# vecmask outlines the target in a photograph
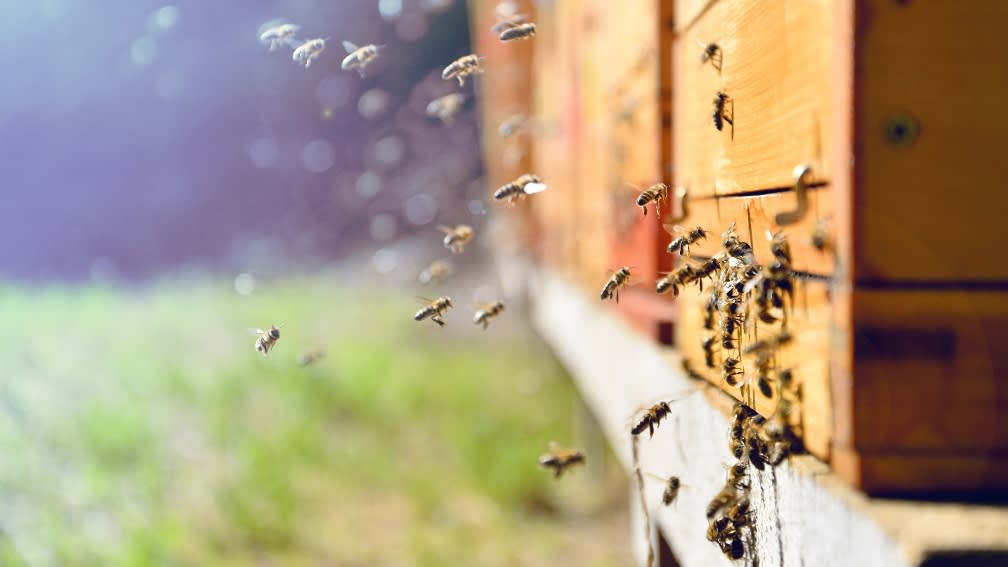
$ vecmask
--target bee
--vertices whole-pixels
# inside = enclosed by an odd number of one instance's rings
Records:
[[[439,118],[445,124],[450,126],[453,122],[455,116],[464,105],[466,99],[465,95],[458,93],[451,93],[433,100],[426,106],[426,114],[433,118]]]
[[[553,470],[555,478],[560,478],[565,471],[573,465],[582,464],[586,463],[586,457],[583,451],[570,449],[565,449],[561,448],[554,443],[550,443],[550,447],[548,452],[539,457],[539,464],[541,467]]]
[[[785,236],[781,232],[771,233],[767,230],[767,237],[770,242],[770,249],[771,253],[774,257],[783,267],[788,268],[791,266],[792,260],[790,248]]]
[[[662,497],[662,502],[664,506],[669,506],[677,499],[678,493],[682,485],[681,484],[679,477],[673,476],[666,478],[649,473],[646,474],[657,480],[662,481],[665,485]]]
[[[730,525],[730,521],[724,517],[719,517],[710,521],[706,534],[707,539],[712,542],[718,542],[722,537],[722,535]]]
[[[266,29],[260,34],[259,39],[262,43],[270,43],[269,51],[274,51],[280,44],[287,44],[293,48],[297,46],[296,34],[300,26],[293,24],[286,23],[272,26]]]
[[[507,137],[515,133],[524,126],[528,119],[525,115],[518,113],[520,114],[515,114],[505,119],[498,127],[498,132],[500,136]]]
[[[679,286],[684,286],[695,279],[695,270],[689,265],[685,265],[669,273],[656,281],[656,292],[662,294],[671,289],[676,297],[679,295]]]
[[[447,310],[454,306],[450,297],[445,296],[433,300],[429,300],[425,298],[418,298],[419,300],[428,302],[425,306],[416,312],[414,316],[414,320],[419,321],[429,318],[439,326],[444,327],[445,323],[442,317]]]
[[[631,276],[630,267],[624,266],[614,272],[605,284],[600,293],[600,299],[605,300],[615,298],[617,305],[619,302],[619,289],[627,284]]]
[[[443,245],[455,254],[461,254],[464,250],[465,245],[469,243],[474,237],[474,231],[472,227],[467,225],[458,225],[454,228],[442,225],[438,227],[445,235],[443,241]]]
[[[509,27],[501,31],[498,36],[501,41],[508,41],[518,39],[528,39],[536,35],[536,24],[532,23],[524,23]]]
[[[250,333],[258,335],[254,344],[256,350],[266,356],[280,338],[280,329],[282,325],[279,327],[271,325],[270,330],[254,329],[249,329]]]
[[[737,500],[727,509],[726,516],[737,527],[744,525],[748,523],[750,508],[750,502],[748,497],[742,497]]]
[[[709,503],[705,511],[707,519],[713,519],[720,511],[732,506],[738,497],[738,491],[732,486],[725,485],[715,496]]]
[[[296,361],[299,366],[305,367],[313,364],[325,357],[325,351],[321,349],[317,349],[306,353],[302,353],[298,355]]]
[[[519,177],[515,180],[501,187],[494,192],[493,196],[495,200],[501,200],[508,199],[508,202],[512,204],[523,197],[541,192],[546,189],[546,185],[542,183],[541,179],[534,174],[526,173]]]
[[[739,489],[744,489],[748,487],[747,474],[747,468],[742,461],[739,461],[728,467],[726,475],[726,486],[733,486]]]
[[[515,14],[501,20],[492,27],[491,30],[494,34],[499,35],[505,31],[522,25],[526,24],[527,20],[527,16],[520,14]]]
[[[649,437],[653,437],[654,431],[663,419],[671,413],[671,409],[667,401],[660,401],[646,410],[631,429],[631,433],[636,436],[647,430],[649,431]]]
[[[827,232],[827,225],[824,219],[818,219],[810,235],[810,244],[816,249],[821,252],[823,252],[830,247],[830,243],[829,236]]]
[[[306,68],[310,67],[311,62],[318,58],[324,50],[326,46],[327,39],[320,38],[307,40],[295,49],[292,54],[292,59]]]
[[[695,281],[697,281],[701,291],[703,278],[713,278],[714,273],[722,267],[723,257],[720,253],[702,262],[695,268],[696,274]]]
[[[689,231],[684,231],[679,227],[674,227],[674,231],[682,233],[682,235],[673,240],[668,246],[667,250],[670,254],[677,252],[681,255],[689,255],[689,246],[707,237],[708,232],[698,225],[697,227]]]
[[[723,128],[723,123],[726,122],[733,126],[733,121],[731,115],[727,113],[725,109],[726,103],[732,99],[723,92],[719,91],[713,101],[714,110],[713,115],[713,121],[715,128],[720,132]]]
[[[747,446],[744,440],[732,437],[729,441],[729,450],[733,457],[737,459],[742,459],[745,455]]]
[[[723,377],[726,383],[727,383],[731,386],[737,386],[739,377],[744,373],[739,366],[741,362],[738,358],[729,357],[724,360],[723,367]]]
[[[488,304],[476,311],[473,319],[473,323],[478,325],[481,324],[484,330],[488,328],[490,320],[502,313],[505,307],[502,302],[498,301],[498,302]]]
[[[708,368],[716,368],[714,348],[713,349],[716,337],[712,335],[702,339],[702,345],[705,356],[705,363]]]
[[[418,279],[420,283],[424,284],[435,283],[439,282],[451,274],[454,268],[452,263],[446,259],[439,259],[434,261],[420,272]]]
[[[723,552],[732,560],[738,560],[743,558],[745,554],[744,544],[742,540],[737,534],[733,534],[726,543],[721,546]]]
[[[796,385],[794,382],[793,371],[790,369],[784,369],[779,372],[777,376],[777,381],[781,389],[791,395],[798,400],[802,400],[802,392],[801,385]]]
[[[718,311],[719,307],[720,295],[716,289],[710,295],[708,301],[705,305],[703,327],[707,330],[714,330],[714,318]]]
[[[773,396],[773,389],[768,374],[769,374],[771,358],[771,352],[763,351],[757,354],[756,369],[757,367],[757,386],[760,391],[765,397],[769,398]]]
[[[464,81],[465,77],[475,74],[482,74],[484,70],[481,63],[484,58],[478,56],[474,54],[470,54],[459,58],[451,63],[443,70],[442,77],[445,81],[456,77],[460,86],[464,86]]]
[[[788,331],[782,331],[781,333],[752,343],[743,350],[743,354],[760,354],[773,351],[791,342],[792,336]]]
[[[377,58],[379,51],[385,45],[379,45],[371,44],[359,47],[351,42],[345,40],[341,43],[348,54],[342,61],[341,68],[344,70],[356,69],[362,78],[364,75],[364,69]]]
[[[722,52],[720,46],[716,43],[712,42],[707,44],[698,41],[698,44],[702,47],[701,62],[702,65],[710,62],[715,69],[719,72],[721,71],[722,57]]]
[[[655,204],[656,214],[660,216],[660,201],[665,199],[668,195],[669,187],[666,183],[656,183],[641,193],[635,202],[642,210],[645,217],[647,214],[647,205],[652,202]]]

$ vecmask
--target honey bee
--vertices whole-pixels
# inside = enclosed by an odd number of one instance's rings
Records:
[[[662,497],[662,502],[664,506],[669,506],[675,501],[682,486],[679,477],[671,476],[667,478],[652,474],[653,473],[647,473],[650,477],[663,482],[665,486]]]
[[[726,383],[732,386],[738,385],[738,381],[743,372],[739,365],[741,362],[738,358],[728,357],[723,361],[723,377]]]
[[[296,34],[300,26],[293,24],[286,23],[275,25],[267,28],[260,34],[259,39],[262,43],[270,43],[269,51],[274,51],[280,44],[287,44],[293,48],[297,46]]]
[[[503,311],[505,307],[503,303],[498,301],[498,302],[488,304],[476,311],[473,320],[473,324],[482,325],[484,330],[488,328],[489,323],[491,319],[497,316]]]
[[[702,282],[704,278],[709,278],[713,279],[714,273],[722,267],[723,260],[723,256],[719,253],[705,261],[701,262],[695,269],[696,275],[695,279],[702,292]]]
[[[454,268],[451,262],[446,259],[439,259],[434,261],[420,272],[418,279],[420,283],[424,284],[435,283],[439,282],[451,274]]]
[[[769,373],[772,354],[766,351],[762,351],[757,354],[756,366],[757,372],[756,384],[758,388],[763,395],[769,398],[773,396],[773,388],[770,382]]]
[[[750,507],[750,502],[748,497],[741,497],[732,504],[728,509],[725,516],[733,522],[737,527],[748,523]]]
[[[731,98],[723,92],[719,91],[713,101],[714,110],[713,115],[713,121],[715,128],[720,132],[723,128],[723,123],[726,122],[733,126],[733,121],[731,115],[727,113],[725,107],[727,102],[731,101]]]
[[[716,368],[714,348],[716,337],[712,335],[702,339],[702,345],[705,356],[705,363],[708,368]]]
[[[733,486],[739,489],[744,489],[748,487],[747,474],[747,468],[743,462],[739,461],[728,467],[726,475],[726,486]]]
[[[671,413],[671,409],[668,402],[660,401],[646,410],[638,419],[636,423],[631,429],[631,433],[636,436],[647,430],[649,431],[649,437],[653,437],[654,431],[663,419]]]
[[[722,52],[720,47],[717,43],[713,42],[705,44],[698,40],[697,43],[702,48],[701,61],[702,65],[710,62],[715,69],[719,72],[721,71],[722,59]]]
[[[830,247],[830,243],[829,236],[827,232],[827,222],[823,219],[818,219],[810,235],[810,244],[816,249],[821,252],[823,252]]]
[[[719,307],[720,295],[716,289],[710,295],[706,304],[705,305],[703,327],[707,330],[714,330],[714,318],[718,311]]]
[[[465,77],[475,74],[482,74],[484,70],[481,63],[484,58],[478,56],[474,54],[470,54],[459,58],[451,63],[443,70],[442,77],[444,80],[457,79],[460,86],[464,86],[464,81]]]
[[[695,272],[691,265],[685,265],[659,278],[656,283],[656,292],[662,294],[671,289],[676,297],[679,295],[679,286],[684,286],[695,279]]]
[[[439,326],[446,326],[442,316],[447,310],[453,307],[452,299],[446,296],[431,300],[424,298],[417,298],[428,303],[414,314],[415,321],[420,321],[429,318]]]
[[[707,237],[708,232],[699,226],[689,231],[685,231],[680,227],[676,226],[674,230],[682,235],[676,238],[669,244],[667,249],[670,254],[677,252],[681,255],[689,255],[689,246]]]
[[[752,343],[747,346],[743,350],[743,354],[759,354],[773,351],[791,342],[792,336],[788,331],[782,331],[781,333]]]
[[[327,39],[323,38],[317,38],[315,39],[307,40],[295,49],[292,54],[292,59],[306,68],[310,67],[311,62],[318,58],[324,50],[326,46]]]
[[[455,254],[461,254],[464,250],[465,245],[469,243],[474,237],[474,231],[472,227],[467,225],[458,225],[454,228],[442,225],[438,227],[445,235],[443,241],[444,246],[450,250]]]
[[[570,449],[565,449],[561,448],[554,443],[550,443],[550,447],[548,452],[539,457],[539,465],[544,468],[553,470],[555,478],[560,478],[565,471],[571,466],[586,463],[586,457],[583,451]]]
[[[747,447],[745,441],[732,437],[729,441],[729,450],[733,456],[737,459],[741,459],[744,457]]]
[[[359,47],[351,42],[345,40],[341,43],[348,54],[341,62],[341,68],[344,70],[356,69],[361,77],[364,77],[364,69],[377,58],[379,51],[385,45],[379,45],[371,44]]]
[[[770,247],[771,253],[778,262],[784,267],[790,268],[792,260],[790,248],[785,236],[781,232],[771,233],[767,230],[767,237],[770,242]]]
[[[251,334],[258,335],[254,344],[257,351],[266,356],[280,338],[280,329],[282,325],[279,327],[271,325],[270,330],[257,329],[249,329]]]
[[[630,267],[624,266],[614,272],[604,285],[600,294],[600,299],[605,300],[615,298],[616,303],[619,304],[619,290],[627,284],[631,276]]]
[[[706,534],[707,539],[712,542],[716,542],[721,539],[722,535],[730,525],[730,521],[724,517],[719,517],[710,521]]]
[[[733,533],[724,544],[721,545],[722,551],[726,555],[732,560],[741,560],[745,555],[744,543],[737,533]]]
[[[501,41],[508,41],[518,39],[528,39],[536,35],[536,25],[533,23],[524,23],[509,27],[501,31],[498,36]]]
[[[520,14],[515,14],[499,21],[490,29],[494,34],[499,35],[503,32],[510,29],[526,24],[527,20],[527,16]]]
[[[515,133],[524,126],[528,119],[525,115],[518,113],[520,114],[515,114],[505,119],[498,127],[498,132],[500,136],[507,137]]]
[[[321,349],[317,349],[306,353],[302,353],[298,355],[296,361],[299,366],[305,367],[313,364],[325,357],[325,351]]]
[[[515,180],[501,187],[494,192],[493,196],[495,200],[502,200],[507,199],[509,203],[513,204],[518,200],[528,195],[539,193],[545,190],[547,186],[543,184],[540,178],[533,174],[527,173],[522,175]]]
[[[666,183],[656,183],[641,193],[635,202],[642,210],[645,217],[647,214],[647,205],[652,202],[655,204],[656,214],[660,216],[660,201],[665,199],[668,195],[669,187]]]
[[[455,116],[464,105],[466,99],[465,95],[458,93],[451,93],[433,100],[426,106],[426,114],[433,118],[438,118],[445,124],[450,126],[453,122]]]
[[[728,508],[735,502],[738,497],[738,491],[732,486],[725,485],[714,497],[709,503],[705,511],[707,519],[713,519],[720,511]]]

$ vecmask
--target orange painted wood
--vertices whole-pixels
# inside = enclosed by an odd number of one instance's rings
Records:
[[[1003,32],[1008,16],[1007,2],[894,2],[887,0],[862,0],[857,37],[859,48],[856,79],[859,182],[856,189],[855,277],[857,281],[1008,281],[1008,263],[996,260],[1004,254],[1003,212],[1008,201],[1002,188],[1008,176],[1008,162],[1003,155],[1008,142],[1008,113],[998,110],[999,102],[1008,99],[1008,77]],[[902,118],[918,123],[919,132],[915,139],[896,143],[886,131]]]
[[[687,32],[678,37],[675,46],[675,183],[688,187],[694,196],[735,193],[793,186],[792,169],[799,163],[813,164],[815,181],[829,181],[833,164],[826,144],[831,138],[831,79],[830,66],[831,2],[827,0],[782,0],[771,2],[752,0],[720,0]],[[727,108],[734,113],[734,127],[726,123],[720,132],[713,126],[713,99],[720,90],[732,98]],[[713,41],[721,47],[722,68],[720,73],[709,63],[701,65],[702,48],[697,43]]]

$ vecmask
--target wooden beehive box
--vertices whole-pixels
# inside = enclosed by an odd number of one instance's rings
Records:
[[[532,42],[530,108],[542,126],[530,141],[531,168],[550,181],[550,190],[532,199],[528,207],[539,228],[544,267],[564,274],[595,299],[609,269],[631,264],[642,284],[624,294],[619,310],[642,332],[679,350],[706,379],[738,398],[741,392],[724,384],[719,369],[706,369],[702,347],[704,294],[691,287],[677,298],[653,295],[653,278],[679,261],[663,251],[670,239],[653,213],[644,218],[632,202],[636,194],[625,185],[664,181],[690,191],[683,226],[702,226],[714,234],[691,249],[698,258],[718,251],[721,233],[734,221],[738,235],[753,244],[758,262],[771,261],[766,232],[782,231],[791,245],[797,284],[787,326],[796,339],[779,353],[778,367],[792,367],[804,390],[797,418],[808,449],[854,485],[874,494],[1008,490],[1008,435],[998,418],[1008,414],[1008,267],[1000,261],[1002,198],[998,185],[1008,174],[1008,162],[997,155],[1008,145],[1008,129],[996,103],[1008,96],[1008,61],[997,37],[1008,3],[895,0],[635,0],[620,4],[618,15],[602,0],[520,6],[535,17],[540,32]],[[714,129],[712,100],[719,91],[728,95],[732,124]],[[793,170],[801,164],[811,168],[805,207],[799,207]],[[749,325],[743,343],[776,334],[780,324]],[[720,69],[701,61],[702,46],[712,41],[719,46]],[[774,412],[774,400],[754,397],[755,407],[766,415]],[[821,228],[828,237],[825,248],[813,247],[812,234]],[[663,203],[663,216],[681,216],[672,200]],[[800,209],[791,220],[777,216]]]

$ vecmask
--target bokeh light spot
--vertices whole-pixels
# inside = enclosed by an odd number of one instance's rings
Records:
[[[389,96],[384,90],[377,88],[373,88],[362,94],[358,101],[358,110],[363,117],[370,119],[376,118],[382,114],[388,106]]]
[[[396,164],[402,160],[405,150],[405,146],[402,140],[396,136],[387,136],[377,141],[374,146],[374,157],[378,164],[385,166],[391,166]]]
[[[234,288],[237,293],[241,295],[250,295],[254,291],[256,284],[255,278],[252,274],[246,273],[239,273],[234,280]]]
[[[372,265],[375,271],[381,274],[387,274],[392,272],[398,264],[398,255],[395,250],[388,248],[383,248],[376,251],[372,257]]]
[[[397,228],[396,220],[392,215],[386,214],[377,214],[371,219],[370,228],[370,233],[373,239],[380,241],[386,241],[391,239],[395,236]]]
[[[278,146],[274,140],[270,138],[261,138],[252,142],[248,149],[248,157],[255,166],[263,168],[267,168],[275,164],[279,151]]]
[[[349,101],[351,94],[349,79],[343,76],[334,75],[321,79],[318,83],[315,90],[315,97],[319,104],[325,108],[330,109],[336,109],[341,107]]]
[[[156,57],[157,53],[157,47],[153,39],[145,36],[134,41],[130,48],[130,56],[133,63],[139,67],[145,67],[150,65]]]
[[[404,212],[406,217],[409,222],[415,225],[424,225],[430,223],[436,216],[438,209],[435,200],[429,195],[425,193],[421,193],[411,197],[404,202]]]
[[[355,188],[358,194],[363,197],[368,198],[374,197],[382,189],[382,180],[379,174],[369,170],[362,173],[357,179],[355,184]]]
[[[327,141],[322,139],[316,139],[306,144],[302,152],[302,160],[306,169],[315,173],[321,173],[326,171],[334,165],[335,153],[333,146]]]

